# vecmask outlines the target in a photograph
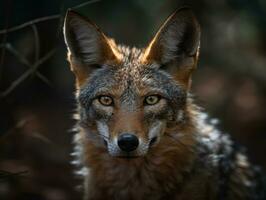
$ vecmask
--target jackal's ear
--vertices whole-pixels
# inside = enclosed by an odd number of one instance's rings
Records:
[[[73,11],[68,11],[65,18],[64,25],[64,34],[65,42],[68,48],[68,59],[71,65],[71,69],[76,75],[77,84],[80,85],[87,79],[91,71],[96,68],[104,64],[108,64],[110,63],[117,62],[119,59],[114,42],[107,38],[105,35],[96,25],[77,13]]]
[[[198,57],[199,53],[200,37],[200,27],[192,11],[188,7],[183,7],[172,14],[164,23],[154,37],[144,52],[142,60],[145,63],[156,63],[163,67],[177,79],[182,83],[188,88],[190,87],[190,77],[191,73],[196,67]]]

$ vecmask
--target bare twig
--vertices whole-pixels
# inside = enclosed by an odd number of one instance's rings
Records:
[[[37,71],[36,73],[37,77],[38,77],[45,83],[51,87],[53,86],[50,80],[42,74],[41,73]]]
[[[9,24],[10,13],[11,13],[10,11],[11,5],[10,1],[7,1],[5,6],[3,8],[5,7],[4,11],[6,16],[5,27],[6,28],[8,28]],[[3,65],[4,64],[5,52],[6,49],[2,49],[0,57],[0,82],[2,81]],[[8,41],[7,40],[8,35],[6,34],[5,33],[1,42],[1,43],[5,43],[4,44]]]
[[[31,63],[19,52],[11,45],[13,44],[8,43],[4,43],[6,44],[0,44],[0,48],[5,48],[16,57],[17,57],[19,61],[23,64],[27,66],[31,66]]]
[[[0,83],[2,78],[3,67],[5,55],[5,50],[7,49],[2,49],[0,59]],[[4,45],[7,41],[7,34],[5,34],[3,38],[2,44],[3,43]]]
[[[75,6],[70,9],[77,9],[85,6],[89,4],[95,3],[100,1],[102,0],[90,0],[92,1],[88,1]]]
[[[35,44],[35,61],[33,62],[37,62],[39,58],[40,52],[40,42],[37,26],[34,24],[31,26],[33,31]]]
[[[4,139],[14,132],[15,132],[15,130],[19,129],[25,126],[29,121],[29,119],[23,119],[19,121],[15,124],[15,126],[9,129],[2,134],[0,138],[0,145],[3,140],[4,142]]]
[[[8,88],[3,92],[0,94],[0,97],[4,97],[8,95],[11,92],[22,82],[27,79],[28,75],[29,76],[36,71],[37,68],[47,60],[54,54],[56,49],[53,49],[44,56],[29,69],[20,76],[19,78],[12,82],[12,83],[9,88]]]
[[[20,62],[25,65],[29,67],[32,67],[32,64],[19,52],[9,43],[5,43],[7,44],[0,44],[0,48],[5,48],[16,57],[17,57]],[[50,86],[52,86],[51,82],[43,75],[37,70],[36,69],[36,74],[38,78],[39,78],[44,82]]]
[[[6,171],[0,170],[0,182],[3,181],[5,181],[7,179],[17,177],[22,177],[20,176],[24,175],[28,173],[28,171],[23,171],[14,173]]]
[[[16,134],[21,133],[25,136],[27,137],[31,137],[35,139],[37,139],[48,144],[56,145],[49,139],[49,138],[39,132],[35,131],[31,132],[18,132],[19,129],[21,129],[29,123],[33,123],[34,122],[32,118],[33,117],[27,117],[26,119],[24,118],[18,121],[15,125],[15,126],[6,131],[0,138],[0,145],[1,143],[1,142],[5,142],[7,138],[11,136],[12,134]],[[1,176],[1,169],[0,171],[0,178]]]
[[[17,26],[12,27],[12,28],[0,30],[0,34],[3,34],[13,32],[26,27],[31,25],[36,24],[41,22],[55,19],[59,19],[60,17],[60,15],[58,14],[54,15],[53,15],[40,18],[35,19],[22,24]]]

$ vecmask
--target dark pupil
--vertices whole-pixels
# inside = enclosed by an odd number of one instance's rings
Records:
[[[150,104],[155,104],[157,99],[156,98],[155,96],[149,96],[147,99],[147,103]]]
[[[149,102],[153,103],[155,100],[155,98],[154,97],[150,97],[148,98]]]
[[[102,97],[101,100],[103,104],[110,104],[111,102],[110,98],[108,97]]]

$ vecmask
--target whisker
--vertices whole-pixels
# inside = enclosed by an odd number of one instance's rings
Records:
[[[95,133],[99,136],[103,136],[102,137],[109,140],[111,138],[109,137],[104,135],[97,132]]]
[[[97,134],[96,135],[104,138],[105,139],[109,140],[110,138],[111,137],[102,134],[97,131],[93,132]],[[88,124],[86,123],[82,123],[81,121],[80,126],[87,128],[91,128],[92,127]]]

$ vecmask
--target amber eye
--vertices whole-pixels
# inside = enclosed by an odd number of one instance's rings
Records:
[[[98,99],[101,104],[105,106],[109,106],[113,104],[113,99],[111,97],[107,96],[100,96]]]
[[[150,105],[154,105],[158,103],[160,101],[161,97],[157,95],[149,95],[151,96],[147,96],[145,99],[145,104]]]

